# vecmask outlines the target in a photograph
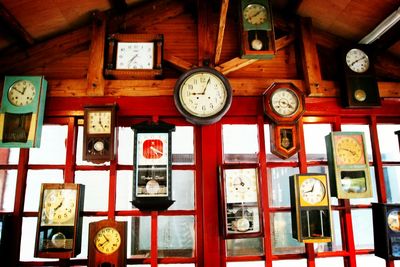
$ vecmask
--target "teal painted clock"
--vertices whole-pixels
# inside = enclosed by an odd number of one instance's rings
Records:
[[[47,82],[43,76],[5,76],[4,85],[0,113],[0,147],[14,147],[23,148],[40,147],[41,133],[43,121],[47,87]]]

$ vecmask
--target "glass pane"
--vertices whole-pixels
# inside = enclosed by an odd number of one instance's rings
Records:
[[[400,166],[385,166],[384,165],[383,170],[385,181],[387,198],[387,202],[390,203],[400,203],[400,189],[399,191],[400,185],[400,178],[399,180],[400,174]]]
[[[371,140],[370,136],[369,125],[341,125],[341,127],[342,131],[357,132],[363,132],[364,134],[365,141],[368,158],[369,161],[372,161],[372,149]]]
[[[355,248],[358,249],[373,249],[374,247],[373,233],[372,216],[372,209],[354,209],[351,211],[352,217],[352,224],[354,236]]]
[[[150,216],[143,216],[141,217],[132,217],[131,231],[128,230],[131,240],[131,245],[130,256],[137,258],[150,258],[150,252],[151,240],[150,242],[151,234],[151,221]]]
[[[316,243],[314,244],[314,248],[316,252],[324,252],[335,251],[339,251],[343,250],[342,245],[341,233],[340,222],[339,212],[335,210],[331,212],[332,216],[332,223],[331,227],[333,232],[332,235],[332,242],[326,243]]]
[[[342,267],[342,266],[344,267],[344,259],[341,257],[331,257],[327,258],[316,258],[315,263],[316,261],[316,267],[324,267],[329,266]]]
[[[134,134],[133,130],[129,127],[119,127],[118,130],[118,163],[122,165],[133,165],[134,135]]]
[[[109,175],[109,171],[76,171],[75,174],[75,183],[84,184],[85,188],[84,211],[108,211]]]
[[[97,164],[83,160],[83,126],[78,126],[78,133],[76,149],[76,164],[79,165],[88,165],[97,166],[110,165],[110,162],[108,161],[104,163]]]
[[[356,260],[357,266],[368,267],[383,267],[387,266],[385,260],[381,258],[377,257],[373,255],[356,255]]]
[[[0,164],[18,164],[19,157],[19,153],[20,149],[18,148],[0,148]]]
[[[272,267],[307,267],[307,261],[306,259],[302,259],[300,260],[285,260],[273,261]]]
[[[134,208],[131,203],[132,199],[133,181],[133,171],[117,171],[117,184],[116,193],[117,197],[116,198],[116,210],[130,210],[134,209]]]
[[[158,253],[159,257],[193,257],[194,247],[195,241],[194,220],[194,216],[158,216]]]
[[[287,160],[289,159],[284,160],[273,154],[272,155],[271,148],[271,136],[269,123],[264,125],[265,144],[265,145],[267,160],[268,162],[273,161],[289,161]],[[298,155],[296,152],[289,160],[292,161],[297,161],[298,159]]]
[[[259,149],[258,140],[257,125],[223,125],[222,131],[223,133],[223,142],[224,162],[257,162]]]
[[[377,125],[378,136],[379,144],[381,155],[383,161],[400,161],[399,141],[398,136],[393,132],[400,130],[400,125]]]
[[[172,134],[172,160],[173,164],[194,164],[194,141],[193,126],[177,126],[175,131]]]
[[[307,160],[327,160],[327,156],[325,140],[325,136],[329,134],[332,130],[331,125],[329,124],[304,124],[303,126],[304,132],[305,148],[307,156]]]
[[[68,127],[65,125],[44,125],[42,128],[42,134],[40,148],[31,148],[29,152],[29,164],[66,164],[66,142],[68,131]]]
[[[272,241],[272,253],[276,255],[279,254],[284,254],[303,253],[305,252],[305,248],[304,244],[298,241],[292,237],[292,233],[291,214],[290,212],[277,212],[275,213],[271,213],[271,219]]]
[[[63,170],[28,170],[26,185],[25,199],[24,204],[24,211],[38,211],[39,207],[41,188],[42,183],[64,183],[63,176]]]
[[[229,262],[227,263],[227,267],[259,267],[265,267],[265,262],[263,261],[250,261],[252,262],[246,261],[248,262]]]
[[[361,204],[369,204],[372,202],[377,202],[378,200],[377,195],[377,191],[375,175],[374,168],[373,166],[370,166],[370,173],[372,189],[372,194],[373,196],[369,198],[356,198],[350,199],[350,204],[354,205]]]
[[[17,177],[17,170],[0,170],[0,179],[1,183],[0,190],[0,202],[0,210],[3,211],[13,211],[14,209],[15,194]]]
[[[176,170],[172,172],[172,199],[175,200],[174,204],[168,209],[172,210],[194,210],[194,171],[188,171]]]
[[[289,180],[289,176],[299,173],[298,168],[284,167],[282,168],[277,168],[267,169],[268,173],[268,177],[267,181],[268,181],[272,184],[267,187],[270,189],[269,197],[270,195],[270,205],[274,207],[284,207],[290,206],[290,195]]]
[[[242,238],[240,239],[228,239],[226,240],[226,244],[227,256],[239,256],[260,255],[264,255],[264,251],[263,240],[262,238]]]

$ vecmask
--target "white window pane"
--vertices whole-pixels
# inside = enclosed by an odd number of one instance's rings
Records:
[[[329,134],[332,130],[331,125],[329,124],[304,124],[303,126],[304,132],[305,148],[307,156],[307,160],[326,160],[327,158],[325,139],[325,136]]]
[[[17,174],[17,170],[0,170],[0,180],[4,182],[2,182],[0,188],[1,204],[1,210],[4,211],[13,211],[14,209],[15,194],[16,188]]]
[[[299,242],[292,237],[292,233],[291,214],[290,212],[275,212],[271,214],[271,219],[272,241],[272,253],[275,255],[283,254],[304,253],[305,249],[304,243]]]
[[[84,211],[108,211],[109,179],[109,171],[77,171],[75,174],[75,183],[84,184],[85,186]]]
[[[19,159],[19,155],[20,149],[18,148],[0,148],[0,163],[3,164],[18,164]]]
[[[302,259],[300,260],[283,260],[273,261],[272,267],[307,267],[307,261],[306,259]]]
[[[399,141],[398,136],[393,132],[400,130],[400,125],[388,125],[384,124],[386,125],[377,125],[378,136],[379,144],[381,155],[383,161],[400,161]]]
[[[374,247],[373,231],[372,218],[372,209],[354,209],[351,211],[352,219],[352,224],[354,236],[354,242],[357,249],[373,249]],[[359,265],[362,266],[364,265]]]
[[[344,261],[342,257],[330,257],[328,258],[316,258],[315,263],[316,261],[316,267],[324,267],[329,266],[340,267],[344,266]]]
[[[400,166],[383,166],[383,171],[385,179],[386,190],[387,200],[388,203],[400,203],[400,189],[399,191],[400,185],[400,178],[399,180],[400,174]]]
[[[282,159],[271,152],[271,139],[270,126],[269,124],[265,124],[264,127],[265,149],[266,149],[267,162],[278,161],[286,161],[289,159]],[[288,160],[293,161],[297,161],[298,159],[298,154],[296,153]]]
[[[177,126],[175,131],[172,134],[172,158],[173,164],[190,164],[194,163],[194,135],[193,130],[195,129],[191,126]]]
[[[116,210],[130,210],[135,209],[137,208],[133,207],[131,202],[133,197],[132,193],[133,187],[133,171],[117,171],[117,189],[116,196],[117,194],[116,203]]]
[[[129,127],[119,127],[118,130],[118,163],[124,165],[133,165],[134,134],[133,130]]]
[[[194,171],[173,170],[172,173],[172,199],[175,200],[174,204],[168,209],[172,210],[194,210]]]
[[[265,267],[265,262],[263,261],[250,261],[252,262],[246,261],[248,262],[229,262],[227,263],[227,267],[259,267]]]
[[[356,260],[357,266],[368,267],[387,267],[386,262],[384,259],[377,257],[373,255],[356,255]]]
[[[246,256],[257,255],[261,256],[264,255],[264,250],[263,239],[261,238],[238,238],[236,239],[226,239],[226,244],[227,256]]]
[[[131,238],[131,246],[130,255],[129,252],[127,257],[132,256],[136,258],[150,258],[150,248],[151,226],[151,221],[150,216],[142,216],[140,217],[131,217],[132,222],[130,231],[128,228],[128,233],[130,232]]]
[[[258,161],[258,151],[259,153],[257,125],[223,125],[222,131],[223,133],[223,148],[224,158],[225,162],[254,162]]]
[[[271,181],[271,186],[269,186],[270,192],[270,205],[274,207],[281,207],[285,206],[290,207],[290,203],[289,176],[299,173],[298,168],[286,167],[281,168],[277,168],[267,169],[268,173],[268,180]]]
[[[66,125],[43,125],[42,132],[40,148],[31,148],[29,152],[29,164],[65,164],[66,160],[66,143],[68,128]]]

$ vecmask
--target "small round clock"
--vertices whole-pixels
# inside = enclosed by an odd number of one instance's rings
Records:
[[[191,123],[203,125],[215,123],[223,117],[230,107],[232,100],[232,90],[228,80],[222,74],[215,70],[207,67],[198,67],[190,70],[182,75],[177,81],[174,90],[174,98],[175,104],[179,112]]]
[[[261,24],[265,22],[267,18],[267,12],[266,8],[262,5],[258,4],[248,4],[243,10],[243,16],[245,20],[249,23],[253,25],[257,25]]]
[[[363,150],[364,152],[363,146],[360,140],[358,140],[354,137],[349,135],[345,135],[339,138],[338,138],[335,144],[336,148],[336,154],[338,162],[338,163],[345,164],[359,164],[360,162],[363,158]]]
[[[32,82],[31,82],[27,80],[19,80],[17,81],[11,85],[8,91],[8,99],[12,105],[17,106],[25,106],[31,103],[34,99],[36,93],[36,89]]]
[[[362,73],[366,72],[369,68],[370,63],[369,62],[369,58],[366,53],[362,50],[358,48],[354,48],[349,50],[346,54],[346,63],[349,68],[353,71],[357,73]]]
[[[387,219],[388,225],[391,230],[395,232],[400,232],[400,210],[396,210],[398,209],[390,211],[387,217]]]
[[[306,179],[301,183],[300,188],[300,194],[304,201],[305,201],[311,204],[315,204],[321,202],[324,198],[326,193],[326,189],[324,184],[318,179],[311,177]]]
[[[108,226],[101,229],[97,232],[93,240],[98,251],[104,254],[108,255],[113,253],[118,250],[121,244],[121,238],[120,234],[117,229]]]

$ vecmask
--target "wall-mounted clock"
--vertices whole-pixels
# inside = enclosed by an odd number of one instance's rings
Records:
[[[126,266],[126,244],[127,222],[123,221],[119,222],[114,220],[104,220],[90,223],[89,226],[88,257],[88,266],[115,266],[122,267]]]
[[[162,74],[163,44],[163,34],[113,34],[108,37],[108,49],[105,72],[106,77],[121,79],[149,79],[160,78]]]
[[[23,148],[40,147],[42,125],[43,125],[44,112],[47,88],[47,82],[43,76],[6,76],[4,81],[3,94],[0,112],[0,147],[16,147]]]
[[[140,210],[164,210],[169,208],[175,202],[172,199],[172,171],[171,167],[172,161],[172,132],[175,131],[175,125],[168,124],[163,122],[149,123],[145,122],[131,126],[134,131],[134,171],[133,194],[132,204]]]
[[[374,237],[375,255],[388,260],[400,260],[400,204],[372,203]]]
[[[240,9],[240,19],[242,58],[257,59],[268,59],[273,58],[276,52],[275,43],[275,38],[273,20],[271,5],[270,0],[241,0]]]
[[[298,135],[298,124],[277,124],[271,123],[270,126],[271,153],[283,159],[289,158],[299,151],[300,147],[300,143]]]
[[[81,247],[82,212],[83,208],[84,190],[84,185],[68,183],[63,184],[42,184],[40,201],[39,214],[36,237],[35,252],[35,257],[50,258],[69,258],[74,257],[80,253]]]
[[[240,238],[262,236],[263,234],[262,219],[262,213],[260,191],[260,181],[258,168],[238,166],[222,166],[220,169],[220,195],[222,198],[221,204],[222,204],[221,210],[224,223],[222,229],[225,238]]]
[[[332,240],[331,223],[331,211],[329,199],[329,189],[326,174],[297,174],[289,177],[290,181],[291,206],[292,218],[292,234],[294,238],[301,242],[307,243],[316,242],[329,242]]]
[[[380,96],[377,81],[375,75],[373,57],[370,47],[367,45],[356,44],[358,45],[348,46],[341,50],[341,58],[343,69],[342,88],[341,92],[342,102],[345,107],[369,107],[380,106],[381,104]]]
[[[338,197],[339,199],[360,198],[372,197],[372,189],[368,159],[365,143],[364,133],[360,132],[332,132],[325,137],[327,152],[330,181],[332,192],[332,196]]]
[[[115,152],[115,133],[116,105],[104,105],[102,106],[86,106],[84,109],[84,125],[83,148],[83,159],[97,163],[113,160]]]
[[[174,97],[175,105],[178,110],[189,122],[201,125],[211,124],[220,120],[226,113],[229,109],[232,101],[232,89],[228,80],[224,75],[217,71],[208,67],[198,67],[190,70],[181,75],[175,84],[174,93]]]

